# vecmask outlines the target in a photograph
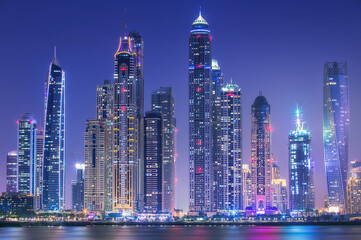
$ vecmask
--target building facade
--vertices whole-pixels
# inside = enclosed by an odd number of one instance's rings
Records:
[[[205,212],[212,211],[212,184],[211,133],[211,99],[212,59],[211,35],[207,21],[202,17],[200,13],[198,18],[193,23],[189,38],[189,123],[190,177],[190,201],[189,210],[192,212]]]
[[[17,185],[18,177],[18,168],[17,157],[18,159],[17,151],[14,150],[14,151],[9,152],[7,155],[6,174],[6,192],[12,193],[17,192],[18,192],[18,183]]]
[[[271,126],[270,125],[270,106],[264,96],[260,95],[255,100],[252,106],[251,113],[251,160],[252,182],[252,210],[253,210],[260,214],[264,213],[272,207],[271,194],[270,195],[271,183],[271,164],[270,141]]]
[[[85,165],[83,164],[76,164],[76,180],[73,180],[72,183],[72,209],[78,212],[82,212],[84,209],[84,177]]]
[[[35,196],[27,195],[26,193],[22,192],[17,193],[11,192],[7,192],[9,193],[3,193],[0,197],[0,215],[2,216],[17,217],[33,217],[35,214]]]
[[[106,122],[106,132],[104,142],[105,156],[105,165],[104,188],[105,186],[104,195],[104,207],[106,212],[111,212],[113,208],[113,107],[114,87],[110,80],[104,80],[104,85],[98,85],[96,89],[97,93],[97,119],[102,120]]]
[[[163,195],[163,212],[172,212],[175,207],[175,140],[175,131],[176,121],[174,115],[174,99],[173,92],[171,87],[162,87],[152,92],[151,103],[152,110],[160,113],[162,117],[163,135],[163,142],[162,147],[163,151],[162,156],[163,161],[162,172],[163,176],[162,177],[163,185],[162,189]]]
[[[104,202],[105,180],[105,153],[106,125],[106,121],[102,120],[98,120],[87,120],[86,124],[85,137],[85,144],[84,148],[85,154],[84,194],[84,207],[87,211],[87,212],[96,214],[104,211]]]
[[[43,129],[39,126],[37,126],[37,134],[36,139],[37,137],[36,148],[36,209],[42,209],[42,203],[41,205],[42,199],[42,191],[43,187],[42,183],[43,179],[43,161],[44,133]]]
[[[17,121],[18,125],[18,192],[24,193],[30,195],[36,195],[36,182],[37,184],[36,175],[36,152],[37,148],[36,143],[37,138],[36,135],[36,121],[32,114],[26,113]]]
[[[220,174],[221,178],[219,192],[213,193],[221,196],[220,207],[221,210],[241,210],[242,208],[242,145],[242,100],[241,91],[239,87],[231,81],[232,82],[227,84],[222,88],[221,95],[221,170]]]
[[[243,195],[242,199],[243,205],[243,209],[246,209],[251,208],[252,204],[252,185],[251,170],[249,164],[242,164],[242,185],[243,191],[242,189]]]
[[[140,166],[141,156],[141,142],[140,138],[141,130],[141,120],[139,116],[139,107],[137,104],[137,82],[138,70],[137,63],[138,59],[133,37],[129,35],[123,35],[120,39],[119,47],[114,56],[115,60],[114,87],[113,145],[113,211],[117,211],[133,212],[138,210],[138,203],[140,200],[139,194],[140,190],[140,183],[139,174],[141,174]]]
[[[326,62],[324,66],[323,87],[323,132],[324,154],[326,173],[328,191],[329,203],[333,210],[334,211],[344,212],[346,210],[345,206],[346,202],[346,189],[348,169],[349,133],[350,118],[349,97],[347,67],[347,63]]]
[[[271,193],[272,203],[272,207],[277,209],[278,212],[285,214],[288,208],[288,199],[287,190],[286,179],[282,179],[278,178],[280,179],[272,179],[271,184]]]
[[[301,110],[297,107],[296,114],[296,130],[291,131],[289,135],[289,187],[290,211],[296,214],[306,215],[314,210],[314,192],[313,169],[313,165],[310,153],[311,136],[309,131],[303,127],[302,116]]]
[[[211,102],[212,110],[211,127],[212,131],[211,146],[212,151],[211,155],[213,159],[212,160],[212,171],[211,169],[212,177],[212,209],[215,210],[222,209],[222,204],[223,200],[221,195],[219,194],[222,183],[222,133],[221,126],[222,100],[221,98],[223,82],[223,73],[220,68],[216,59],[212,59],[212,69],[211,92]]]
[[[350,214],[361,214],[361,167],[355,167],[357,168],[352,168],[350,171],[351,175],[347,183],[347,213]]]
[[[60,66],[59,62],[56,57],[56,51],[54,51],[54,57],[50,65],[47,80],[45,86],[45,102],[44,145],[43,157],[42,206],[43,210],[48,211],[57,211],[65,209],[65,142],[65,73]]]
[[[156,213],[163,212],[163,177],[164,176],[163,171],[163,135],[163,122],[161,113],[156,111],[146,112],[144,120],[144,188],[144,211]]]

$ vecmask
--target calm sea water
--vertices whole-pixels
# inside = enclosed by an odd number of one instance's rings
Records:
[[[231,240],[235,239],[256,240],[274,240],[278,239],[287,240],[314,239],[339,239],[343,240],[354,239],[361,240],[361,226],[269,226],[265,227],[259,226],[162,226],[139,226],[87,226],[85,227],[22,227],[18,228],[14,227],[4,228],[0,228],[0,239],[15,240],[29,239],[40,240],[95,240],[177,240],[215,240],[224,239]]]

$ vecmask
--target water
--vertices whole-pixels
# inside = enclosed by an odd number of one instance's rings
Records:
[[[361,239],[361,226],[87,226],[83,227],[10,227],[0,228],[0,240],[4,239],[9,240],[20,240],[24,239],[35,240],[127,240],[220,240],[224,239],[231,240],[235,239],[254,240],[276,240],[280,239],[285,240],[318,239],[341,239],[345,240],[352,239]]]

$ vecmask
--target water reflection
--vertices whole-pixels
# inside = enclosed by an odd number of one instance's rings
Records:
[[[224,239],[231,240],[237,239],[252,240],[279,240],[323,239],[361,239],[361,227],[355,226],[137,226],[88,226],[84,227],[33,227],[11,228],[0,228],[0,240],[4,239],[19,240],[27,239],[32,240],[220,240]]]

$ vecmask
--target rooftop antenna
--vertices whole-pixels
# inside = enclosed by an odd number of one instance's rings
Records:
[[[233,80],[231,76],[230,83],[233,84]]]
[[[56,59],[56,45],[54,45],[54,59]]]
[[[199,15],[201,18],[201,10],[202,10],[200,5],[199,11]]]
[[[262,96],[262,91],[260,89],[259,94],[259,96]]]
[[[126,9],[124,9],[124,11],[121,27],[122,31],[122,35],[124,38],[125,34],[125,30],[126,26],[125,23],[126,13]]]

